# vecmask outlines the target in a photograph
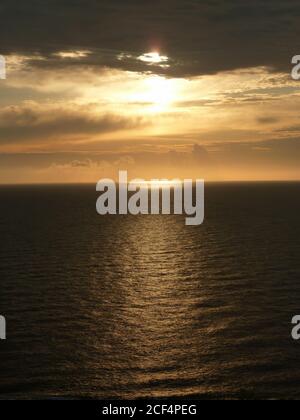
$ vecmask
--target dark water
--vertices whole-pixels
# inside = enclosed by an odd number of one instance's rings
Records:
[[[93,187],[1,187],[0,230],[1,243],[0,266],[0,314],[7,316],[8,341],[0,341],[0,394],[2,398],[32,397],[164,397],[243,398],[300,398],[300,343],[291,340],[291,318],[300,312],[300,184],[253,184],[211,185],[206,187],[206,222],[201,227],[186,227],[182,216],[98,216],[95,211],[96,193]]]

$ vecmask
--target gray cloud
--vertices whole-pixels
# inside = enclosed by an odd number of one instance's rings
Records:
[[[107,115],[93,116],[85,112],[85,109],[77,109],[72,111],[60,108],[44,110],[39,110],[35,107],[15,107],[14,106],[0,110],[0,145],[19,143],[48,141],[50,138],[60,140],[64,137],[70,136],[75,137],[94,134],[102,134],[127,129],[132,129],[145,124],[141,118],[128,118],[112,115]]]
[[[181,77],[193,76],[249,67],[266,66],[274,70],[289,71],[291,57],[297,53],[297,41],[300,35],[299,19],[300,13],[300,4],[298,0],[254,0],[250,2],[235,0],[166,0],[162,2],[158,0],[104,0],[100,2],[96,0],[30,0],[23,2],[16,0],[2,0],[0,8],[2,24],[0,28],[1,49],[2,55],[16,52],[28,55],[38,53],[45,57],[46,61],[31,61],[32,65],[56,67],[77,64],[104,66],[135,71],[148,71]],[[169,68],[148,65],[136,59],[138,54],[156,49],[172,58]],[[85,49],[91,50],[91,54],[79,60],[65,59],[58,59],[54,54],[60,50]],[[122,52],[123,59],[119,60]]]
[[[264,116],[257,118],[257,122],[260,124],[264,125],[273,124],[280,122],[282,120],[278,117],[274,116]]]

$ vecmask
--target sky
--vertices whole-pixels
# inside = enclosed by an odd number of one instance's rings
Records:
[[[19,183],[95,182],[104,177],[116,178],[119,170],[128,170],[132,178],[203,178],[209,181],[242,180],[300,180],[300,134],[300,82],[291,79],[292,57],[298,54],[300,4],[298,0],[254,0],[247,2],[240,0],[166,0],[162,1],[126,0],[27,0],[1,0],[0,53],[5,57],[7,78],[0,81],[0,184]]]

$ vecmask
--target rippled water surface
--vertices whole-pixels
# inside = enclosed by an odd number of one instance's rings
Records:
[[[95,209],[97,196],[94,186],[0,187],[0,228],[1,245],[0,262],[0,314],[7,316],[8,340],[0,342],[0,396],[5,397],[78,397],[85,398],[124,397],[128,398],[145,397],[264,398],[300,398],[300,343],[291,340],[291,318],[300,312],[300,184],[238,184],[210,185],[206,187],[206,221],[202,227],[186,227],[182,216],[97,216]]]

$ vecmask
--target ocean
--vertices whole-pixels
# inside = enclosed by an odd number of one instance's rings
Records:
[[[7,318],[7,341],[0,341],[0,398],[92,398],[129,398],[270,399],[300,399],[300,343],[291,338],[292,317],[300,312],[300,183],[226,183],[206,185],[205,223],[200,226],[185,226],[184,216],[98,216],[95,207],[98,196],[94,185],[50,186],[0,186],[0,234],[1,242],[0,265],[0,314]]]

